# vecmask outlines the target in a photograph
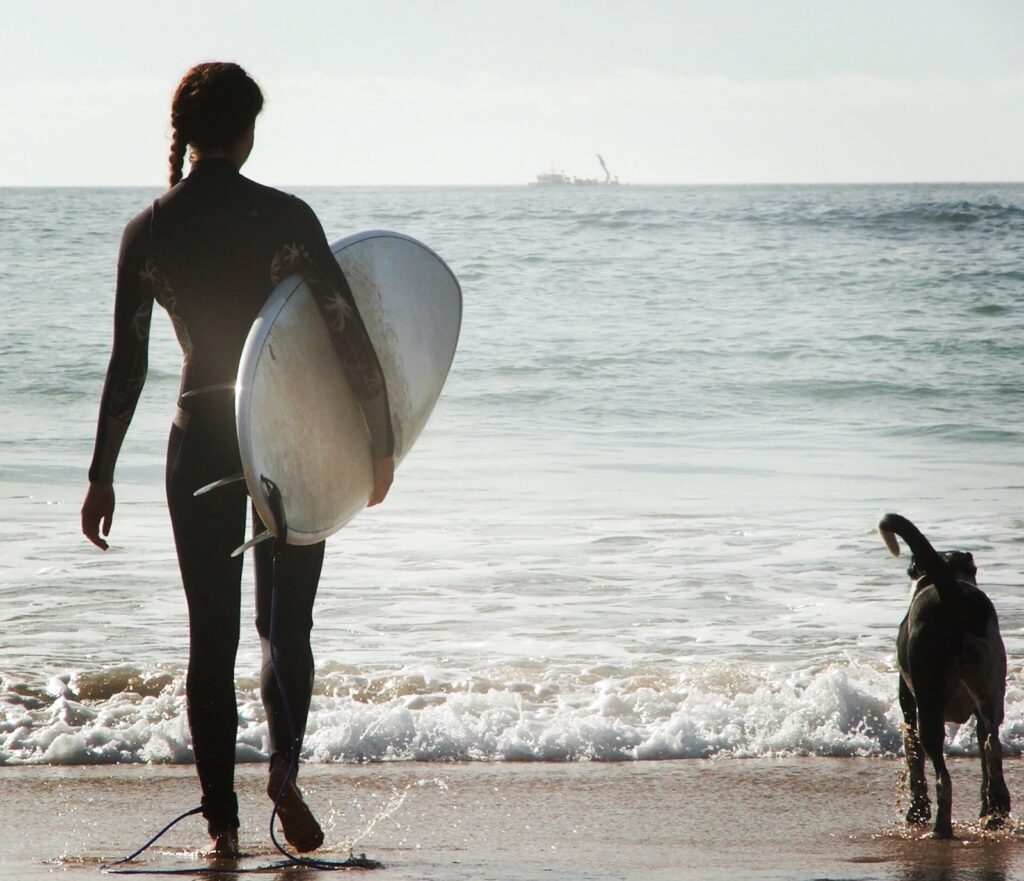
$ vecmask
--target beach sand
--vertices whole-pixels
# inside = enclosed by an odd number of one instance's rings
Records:
[[[959,841],[926,841],[903,825],[900,760],[801,758],[693,760],[637,763],[305,765],[300,779],[328,834],[323,857],[344,859],[351,836],[362,833],[353,850],[384,862],[387,868],[369,874],[381,881],[413,879],[765,879],[1000,880],[1024,876],[1024,826],[982,835],[975,821],[980,768],[977,759],[952,760],[954,811]],[[0,767],[0,877],[28,881],[60,874],[73,879],[97,876],[101,865],[133,851],[173,816],[197,804],[198,789],[191,766]],[[251,868],[281,861],[268,842],[264,766],[241,765],[238,784],[243,819],[242,846],[251,855],[239,865]],[[131,866],[138,869],[198,868],[207,865],[194,851],[206,843],[201,819],[189,817]],[[330,877],[326,871],[292,867],[259,876],[308,881]],[[1006,763],[1011,794],[1023,791],[1024,762]]]

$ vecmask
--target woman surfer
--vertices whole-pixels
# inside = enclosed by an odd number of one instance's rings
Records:
[[[264,101],[258,85],[235,63],[203,63],[186,72],[173,97],[169,190],[130,222],[124,232],[118,261],[113,348],[103,391],[88,489],[82,509],[82,529],[87,538],[105,551],[115,505],[114,466],[146,376],[149,331],[154,300],[168,312],[183,353],[181,396],[170,433],[166,464],[166,493],[189,614],[190,644],[186,696],[193,747],[213,856],[237,856],[239,819],[233,779],[237,725],[234,666],[239,635],[241,558],[229,554],[244,541],[247,495],[240,482],[194,498],[195,489],[241,470],[231,391],[247,332],[278,281],[296,270],[306,278],[329,325],[336,350],[365,415],[373,453],[372,505],[384,500],[394,475],[394,444],[384,377],[350,290],[312,210],[298,198],[255,183],[239,174],[253,146],[255,121]],[[262,645],[261,695],[268,722],[271,755],[268,795],[277,800],[286,839],[302,853],[320,847],[324,835],[288,771],[302,743],[313,683],[312,610],[324,553],[323,542],[310,546],[284,545],[275,563],[271,542],[255,547],[256,626]],[[271,652],[271,596],[275,579],[284,599],[274,610],[274,668]],[[189,176],[181,179],[186,148],[191,148]],[[253,510],[255,531],[265,528]]]

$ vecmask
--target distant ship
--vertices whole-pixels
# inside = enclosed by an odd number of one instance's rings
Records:
[[[539,186],[604,186],[609,185],[614,186],[620,183],[617,176],[613,178],[602,156],[597,154],[598,159],[605,174],[604,180],[593,178],[570,177],[562,171],[550,171],[537,174],[535,184]]]
[[[548,186],[555,185],[566,185],[572,183],[572,179],[562,172],[555,172],[554,170],[537,174],[536,179],[536,184]]]

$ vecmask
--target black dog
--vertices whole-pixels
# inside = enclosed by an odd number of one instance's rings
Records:
[[[914,554],[908,572],[913,582],[910,608],[900,626],[897,641],[897,656],[900,675],[899,698],[905,721],[903,736],[912,800],[906,819],[910,823],[924,824],[930,819],[931,809],[924,773],[925,753],[931,761],[935,772],[938,810],[932,837],[952,838],[950,779],[943,756],[946,721],[964,723],[974,714],[982,757],[981,816],[984,828],[999,828],[1010,813],[1010,797],[1003,777],[999,728],[1003,721],[1006,672],[1006,657],[995,610],[989,598],[975,585],[976,567],[971,553],[958,551],[939,554],[911,522],[897,514],[886,514],[877,527],[892,556],[899,556],[898,534]]]

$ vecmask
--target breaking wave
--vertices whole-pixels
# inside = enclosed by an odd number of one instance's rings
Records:
[[[448,761],[602,761],[799,756],[893,756],[901,750],[901,717],[896,698],[896,674],[886,665],[845,660],[800,670],[718,661],[671,671],[651,668],[623,669],[608,666],[570,669],[497,668],[471,676],[428,670],[362,671],[349,668],[324,669],[318,675],[304,748],[307,762]],[[3,682],[0,764],[190,763],[192,759],[185,708],[184,681],[180,673],[119,667],[89,674],[66,674],[36,687],[7,676]],[[239,723],[238,761],[261,761],[268,753],[267,727],[254,680],[238,680]],[[1002,739],[1010,754],[1024,753],[1024,689],[1012,675]],[[973,724],[953,732],[948,748],[954,755],[977,752]]]

